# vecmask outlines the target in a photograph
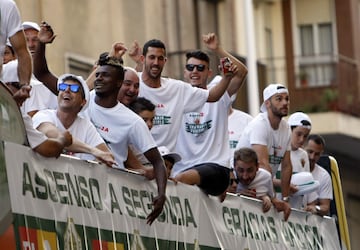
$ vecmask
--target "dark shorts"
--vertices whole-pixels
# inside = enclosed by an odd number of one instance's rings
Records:
[[[230,173],[230,169],[222,166],[215,163],[201,163],[203,164],[196,165],[190,168],[195,170],[199,173],[200,177],[200,185],[198,185],[205,193],[210,195],[217,196],[221,194],[228,188],[229,184]]]

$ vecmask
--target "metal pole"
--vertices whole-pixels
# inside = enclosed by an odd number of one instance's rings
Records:
[[[256,58],[255,34],[254,31],[254,17],[253,13],[254,9],[252,0],[245,0],[244,16],[245,18],[245,32],[247,52],[247,58],[248,76],[247,85],[248,83],[247,90],[248,100],[249,112],[252,116],[256,116],[259,112],[260,105],[259,101],[259,97],[258,76]]]

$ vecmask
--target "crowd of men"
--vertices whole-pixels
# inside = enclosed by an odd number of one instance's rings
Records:
[[[311,135],[311,119],[301,111],[292,114],[288,119],[290,98],[287,88],[281,84],[269,84],[263,91],[263,103],[257,116],[253,118],[244,112],[232,108],[232,103],[245,80],[247,73],[246,66],[221,47],[218,37],[213,33],[203,35],[203,43],[209,51],[219,57],[220,72],[216,76],[210,67],[210,57],[205,51],[193,50],[188,52],[184,61],[184,81],[161,76],[167,61],[166,45],[159,39],[149,40],[142,46],[134,42],[129,51],[123,43],[114,43],[108,52],[100,54],[93,71],[86,80],[79,76],[67,73],[58,77],[50,72],[45,54],[47,44],[55,41],[54,31],[48,23],[20,22],[20,15],[2,15],[18,9],[11,0],[0,0],[1,12],[1,36],[0,46],[2,70],[1,80],[12,92],[22,111],[31,147],[37,152],[48,157],[57,157],[62,153],[71,154],[83,159],[96,159],[110,167],[132,169],[157,182],[158,194],[153,201],[153,210],[146,219],[150,225],[162,211],[165,201],[166,184],[169,178],[174,181],[197,186],[207,195],[219,196],[221,202],[226,198],[226,191],[257,198],[263,200],[263,211],[267,212],[273,205],[278,211],[283,211],[285,221],[290,216],[291,207],[322,215],[328,215],[332,193],[331,177],[317,162],[324,150],[325,142],[320,135]],[[304,192],[302,183],[294,182],[299,176],[315,184]],[[122,58],[126,52],[134,61],[137,67],[124,66]]]

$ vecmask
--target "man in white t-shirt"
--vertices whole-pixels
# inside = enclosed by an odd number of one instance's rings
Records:
[[[73,144],[67,148],[66,154],[72,155],[87,160],[94,160],[95,157],[106,163],[111,167],[115,162],[112,154],[92,123],[87,119],[79,115],[78,115],[81,110],[86,108],[89,102],[89,91],[86,83],[81,77],[70,74],[64,74],[58,78],[58,88],[59,92],[58,97],[58,108],[55,110],[48,109],[39,111],[33,116],[33,126],[40,131],[49,137],[58,137],[62,132],[69,131],[73,136]]]
[[[230,106],[228,116],[228,132],[229,138],[230,156],[229,154],[230,160],[230,166],[233,167],[233,163],[234,155],[235,150],[242,133],[247,125],[248,125],[253,118],[251,115],[240,110],[235,109]]]
[[[31,117],[26,114],[22,114],[22,116],[29,145],[34,151],[45,157],[59,157],[65,147],[72,145],[72,136],[68,130],[60,134],[55,138],[49,138],[39,131],[34,128]],[[29,97],[30,86],[25,86],[19,89],[13,84],[8,85],[0,83],[7,88],[12,95],[15,101],[19,107],[23,104],[24,100]]]
[[[237,148],[246,147],[250,147],[254,149],[258,156],[260,167],[264,168],[271,173],[274,178],[280,164],[282,164],[281,181],[281,186],[282,198],[285,202],[289,202],[290,188],[290,181],[292,173],[292,167],[290,157],[291,143],[290,145],[291,133],[289,126],[283,117],[287,116],[289,108],[289,94],[287,88],[281,84],[270,84],[263,90],[263,99],[264,101],[260,108],[262,112],[257,115],[248,125],[242,134],[237,146]]]
[[[22,112],[26,113],[32,116],[39,110],[46,109],[57,109],[57,100],[56,95],[49,90],[43,83],[36,79],[34,75],[31,75],[31,78],[29,82],[32,87],[29,98],[27,99],[22,107]],[[26,21],[22,25],[25,34],[27,46],[32,56],[34,55],[39,43],[38,36],[40,30],[40,26],[34,22]],[[14,60],[4,65],[3,70],[2,81],[5,82],[15,83],[19,81],[17,74],[17,68],[20,63],[21,66],[21,62],[18,60]]]
[[[278,211],[284,211],[284,219],[287,220],[291,210],[289,206],[286,205],[286,203],[279,200],[274,196],[272,177],[270,173],[266,170],[262,168],[259,168],[258,158],[256,152],[251,148],[244,147],[235,151],[234,156],[234,167],[238,180],[237,193],[243,195],[260,199],[263,201],[263,212],[267,212],[271,207],[272,203]]]
[[[25,38],[24,33],[21,26],[21,20],[19,12],[15,2],[11,0],[0,0],[0,74],[2,71],[3,55],[5,48],[6,41],[8,38],[17,56],[19,62],[19,66],[17,68],[17,73],[19,80],[20,85],[27,85],[30,83],[30,79],[32,71],[32,61],[31,56],[27,47]]]
[[[333,198],[333,191],[331,177],[329,173],[325,169],[319,165],[317,163],[323,153],[325,146],[325,140],[320,135],[314,134],[308,135],[308,137],[304,147],[308,154],[310,165],[310,170],[313,176],[314,180],[319,181],[319,186],[316,192],[319,198],[314,202],[308,199],[308,195],[305,195],[305,199],[308,204],[305,210],[322,216],[329,215],[330,209],[330,203]]]
[[[302,112],[296,112],[291,114],[288,119],[288,123],[291,129],[291,154],[290,159],[291,157],[292,167],[293,173],[304,172],[309,172],[310,170],[308,157],[306,151],[302,148],[309,135],[311,131],[312,123],[311,125],[311,120],[309,116]]]
[[[309,116],[302,112],[295,112],[289,116],[288,121],[291,131],[291,152],[290,157],[292,165],[292,170],[293,174],[301,172],[310,172],[309,162],[307,152],[302,148],[311,130],[311,120]],[[293,190],[292,194],[290,198],[290,203],[293,208],[301,209],[303,205],[303,196],[298,196],[296,190],[298,189],[292,184],[290,184],[290,190]],[[280,186],[280,181],[281,165],[276,175],[277,180],[274,180],[274,183],[278,182],[276,186]]]
[[[218,102],[206,103],[196,112],[184,113],[176,145],[176,151],[182,156],[182,160],[175,164],[173,171],[173,175],[177,181],[193,185],[197,185],[207,194],[218,196],[225,192],[229,184],[229,174],[230,170],[229,159],[227,112],[231,104],[231,96],[237,92],[246,77],[247,69],[242,63],[219,46],[219,42],[215,34],[211,33],[203,36],[203,40],[206,46],[221,57],[226,57],[231,60],[219,78],[218,83],[213,85],[211,89],[219,85],[228,85],[227,89]],[[212,73],[211,69],[209,68],[210,60],[207,54],[199,50],[186,53],[186,64],[184,72],[184,79],[191,84],[194,88],[207,89],[207,82]]]
[[[91,120],[99,133],[114,154],[118,167],[124,168],[124,162],[127,158],[128,154],[128,145],[132,144],[153,164],[158,190],[158,196],[153,198],[153,209],[147,217],[147,223],[152,224],[154,220],[158,217],[162,210],[166,199],[165,192],[167,180],[164,162],[150,133],[144,121],[137,115],[117,100],[118,93],[124,79],[124,70],[119,59],[112,57],[101,57],[98,61],[98,65],[95,75],[94,89],[91,91],[89,105],[83,113],[87,117]],[[34,71],[37,77],[45,82],[50,86],[54,86],[58,79],[48,70],[45,54],[45,45],[52,42],[53,32],[50,26],[46,23],[42,23],[40,32],[44,34],[40,40],[40,43],[34,57]]]
[[[140,73],[140,88],[139,95],[148,99],[156,105],[154,124],[151,132],[157,144],[165,146],[171,151],[174,151],[178,134],[181,124],[183,114],[186,113],[199,110],[205,102],[215,102],[219,100],[227,88],[227,83],[219,84],[209,90],[198,88],[194,88],[190,85],[182,81],[160,76],[167,60],[166,55],[166,49],[163,42],[156,39],[152,39],[144,44],[142,55],[137,59],[138,54],[135,56],[128,54],[137,62],[142,64],[142,73]]]
[[[32,117],[38,110],[49,109],[56,109],[57,103],[56,97],[44,84],[38,81],[33,75],[30,80],[31,91],[30,92],[30,96],[23,104],[20,108],[23,114],[28,114]],[[11,84],[16,84],[19,80],[17,73],[18,60],[14,60],[4,65],[3,69],[2,80],[4,83]]]

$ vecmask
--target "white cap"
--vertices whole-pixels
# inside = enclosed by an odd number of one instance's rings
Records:
[[[83,78],[84,77],[73,75],[75,74],[64,74],[59,77],[57,82],[58,88],[59,90],[59,84],[62,83],[63,83],[63,79],[69,77],[73,77],[77,79],[81,84],[84,92],[86,103],[82,108],[81,110],[84,110],[89,104],[90,98],[90,94],[88,86],[86,82]]]
[[[12,47],[12,45],[9,40],[8,38],[6,41],[6,46]]]
[[[30,29],[34,29],[38,31],[40,31],[40,27],[37,23],[29,21],[26,21],[22,23],[22,26],[23,30]]]
[[[266,87],[263,91],[263,103],[260,108],[261,112],[265,112],[267,111],[266,108],[265,101],[272,97],[272,96],[276,94],[287,93],[288,95],[288,90],[284,85],[277,83],[275,84],[271,84]]]
[[[302,195],[315,191],[319,186],[319,181],[315,180],[310,172],[299,172],[294,174],[293,174],[291,178],[291,184],[295,185],[298,189],[298,191],[297,192],[293,194],[293,196],[297,196]]]
[[[302,112],[295,112],[288,118],[288,122],[289,126],[299,126],[304,127],[310,129],[311,129],[311,121],[310,117],[306,114]]]
[[[158,147],[158,149],[162,157],[165,157],[166,156],[171,158],[174,159],[174,163],[175,163],[181,160],[181,156],[179,154],[168,151],[170,150],[165,146],[162,146]]]

